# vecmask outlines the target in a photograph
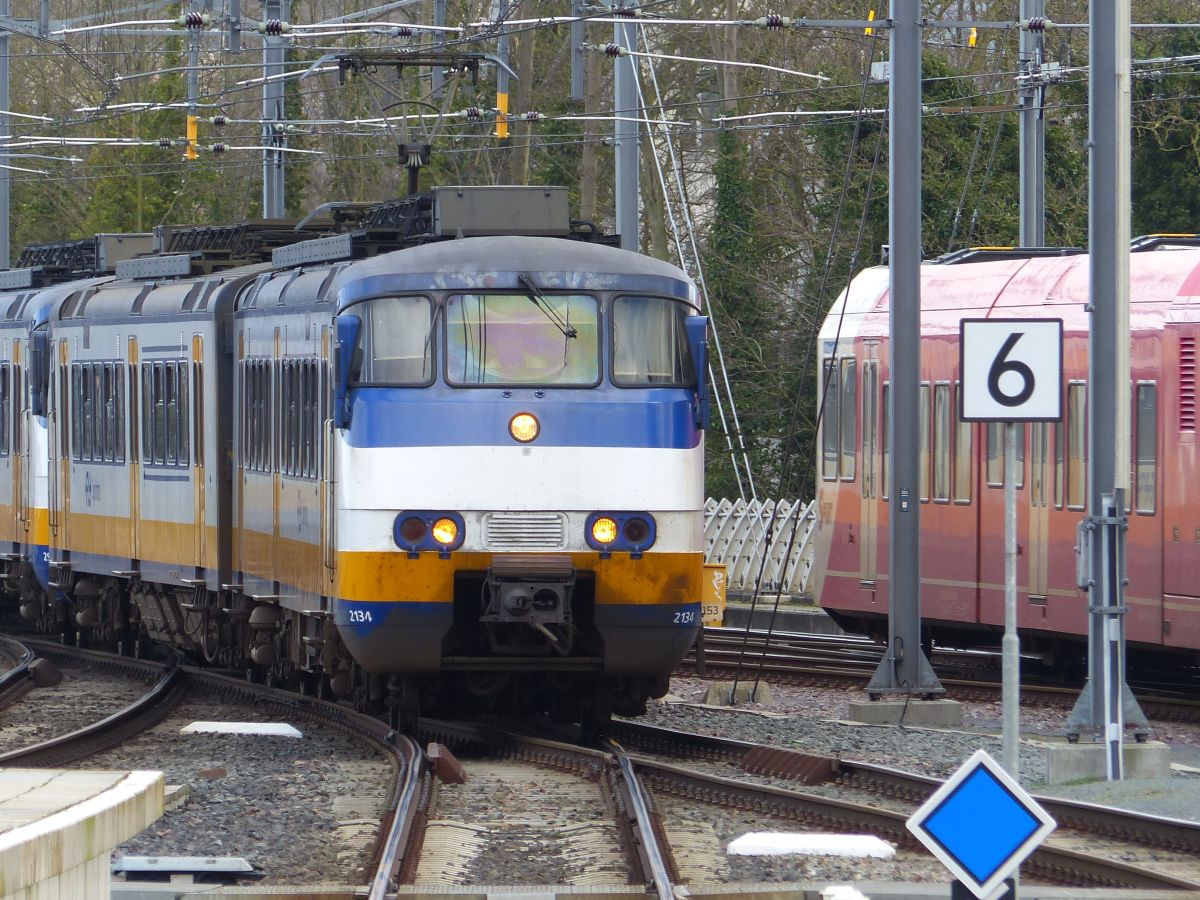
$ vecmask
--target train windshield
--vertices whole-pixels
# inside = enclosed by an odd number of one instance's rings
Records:
[[[353,379],[359,384],[424,385],[432,382],[432,304],[428,297],[380,297],[357,304],[349,311],[360,317],[362,324],[359,341],[362,357]]]
[[[620,297],[615,300],[613,308],[613,383],[623,386],[691,386],[695,381],[684,323],[690,310],[684,303],[658,298],[636,297]]]
[[[590,295],[547,295],[532,290],[527,294],[454,295],[446,303],[446,373],[448,382],[457,386],[506,385],[592,386],[599,382],[598,302]]]

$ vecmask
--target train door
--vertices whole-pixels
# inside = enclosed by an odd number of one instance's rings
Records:
[[[15,368],[14,375],[15,398],[14,415],[12,426],[13,458],[18,470],[15,482],[18,490],[17,513],[20,526],[19,537],[24,544],[32,543],[33,532],[32,513],[32,500],[34,493],[34,466],[31,461],[34,451],[33,419],[31,408],[30,386],[26,367],[23,363]],[[24,346],[22,356],[28,353],[28,346]]]
[[[71,387],[68,340],[63,338],[58,343],[59,353],[56,371],[57,402],[54,410],[55,420],[50,424],[58,437],[50,443],[57,447],[57,453],[53,454],[49,471],[50,493],[49,508],[52,544],[58,551],[56,559],[65,559],[65,550],[69,545],[70,475],[70,456],[74,432],[72,428],[73,418],[77,411],[71,402]]]
[[[321,549],[324,570],[324,583],[332,584],[335,575],[336,563],[334,528],[336,517],[335,479],[334,474],[335,431],[328,406],[330,361],[330,330],[323,329],[320,367],[320,414],[322,446],[320,475]],[[326,587],[327,594],[332,592]]]
[[[868,341],[864,346],[864,357],[862,369],[861,418],[861,456],[862,464],[860,506],[860,539],[862,543],[860,562],[860,581],[866,590],[874,591],[879,573],[878,567],[879,489],[879,447],[879,403],[878,344]]]
[[[272,455],[272,463],[269,469],[273,507],[271,546],[271,576],[276,582],[274,593],[278,593],[279,582],[287,576],[281,571],[283,563],[282,557],[280,524],[282,497],[282,473],[280,443],[279,437],[282,433],[283,403],[276,403],[271,406],[272,432],[275,437],[275,449]],[[274,397],[281,397],[282,367],[282,337],[280,328],[276,327],[274,333],[274,360],[269,367],[274,388]]]
[[[193,441],[192,472],[194,484],[194,561],[202,578],[206,563],[207,546],[205,464],[204,450],[206,439],[204,424],[203,361],[203,336],[194,333],[192,343],[191,370],[191,397]]]
[[[981,479],[978,540],[979,576],[979,619],[982,624],[1003,626],[1006,576],[1005,559],[1005,437],[1006,423],[989,422],[982,428]],[[1026,471],[1026,425],[1020,422],[1017,427],[1017,452],[1014,469],[1017,489],[1017,541],[1020,555],[1027,556],[1029,518],[1025,513],[1028,502]],[[1018,566],[1018,592],[1024,590],[1020,560]],[[1019,609],[1024,605],[1018,598]]]
[[[129,540],[131,561],[139,561],[142,555],[140,548],[140,530],[141,508],[140,501],[142,472],[141,468],[142,452],[139,434],[141,419],[141,407],[139,401],[139,356],[137,338],[131,335],[128,339],[128,351],[126,404],[128,426],[127,447],[129,464],[130,504],[129,526],[130,530]]]
[[[1163,603],[1162,641],[1169,646],[1200,647],[1200,522],[1200,504],[1196,500],[1200,461],[1197,436],[1198,421],[1197,398],[1200,379],[1200,326],[1186,321],[1168,322],[1163,339],[1162,418],[1162,525]]]
[[[0,450],[4,451],[4,461],[8,469],[6,481],[12,486],[11,531],[13,542],[24,541],[24,523],[22,515],[22,490],[24,486],[20,464],[20,439],[19,434],[20,404],[20,341],[12,341],[12,365],[0,365],[0,417]]]
[[[1029,430],[1028,488],[1029,495],[1027,547],[1024,552],[1028,597],[1027,604],[1021,605],[1018,619],[1032,627],[1044,627],[1047,613],[1048,597],[1047,593],[1049,540],[1049,496],[1048,471],[1050,426],[1047,422],[1030,423]]]

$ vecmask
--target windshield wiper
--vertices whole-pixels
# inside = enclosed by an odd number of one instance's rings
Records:
[[[525,287],[529,298],[560,331],[567,339],[578,338],[578,331],[565,320],[549,302],[545,295],[528,274],[524,273],[518,273],[517,277],[520,283]]]

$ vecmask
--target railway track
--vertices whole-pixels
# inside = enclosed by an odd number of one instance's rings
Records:
[[[0,755],[0,766],[29,767],[62,767],[77,763],[125,741],[154,726],[187,698],[198,696],[273,710],[288,718],[320,724],[349,735],[381,751],[390,762],[393,775],[387,805],[371,855],[369,900],[382,900],[393,887],[417,811],[417,801],[423,785],[428,785],[424,755],[416,741],[395,732],[386,723],[338,705],[190,667],[174,666],[69,647],[39,640],[21,639],[33,656],[66,665],[85,664],[89,667],[149,681],[151,686],[144,695],[122,710],[76,731]]]
[[[883,648],[866,638],[850,635],[811,634],[709,627],[703,630],[702,650],[692,649],[682,665],[696,673],[727,676],[737,672],[743,679],[760,671],[766,680],[795,685],[830,684],[864,688],[880,662]],[[995,702],[1000,698],[1000,657],[996,653],[935,648],[930,660],[950,700]],[[1158,691],[1130,682],[1144,713],[1150,718],[1168,722],[1200,723],[1200,701],[1174,692]],[[1047,683],[1025,676],[1021,686],[1021,704],[1069,710],[1078,698],[1079,687]]]
[[[668,760],[640,756],[635,759],[652,789],[758,811],[782,820],[848,831],[867,829],[900,844],[913,844],[903,823],[942,782],[932,778],[872,764],[854,762],[622,721],[613,725],[612,736],[620,745]],[[1139,814],[1048,797],[1036,798],[1058,822],[1058,831],[1026,862],[1026,872],[1049,881],[1073,886],[1186,890],[1200,892],[1200,823]],[[804,786],[803,792],[768,784],[747,784],[744,774]],[[724,776],[679,765],[679,761],[722,766],[730,773]],[[1120,857],[1146,860],[1146,865],[1131,864]],[[812,790],[826,785],[831,795],[825,796]]]
[[[609,813],[610,824],[581,828],[567,839],[594,846],[600,833],[611,832],[625,866],[617,881],[645,885],[649,893],[667,899],[697,872],[696,847],[677,848],[683,831],[664,811],[697,804],[809,828],[875,833],[910,852],[922,853],[903,826],[909,815],[940,783],[935,779],[888,768],[623,722],[613,723],[612,743],[598,749],[469,725],[423,722],[420,738],[435,740],[482,760],[508,759],[543,772],[567,773],[578,785],[584,782]],[[373,877],[369,897],[381,900],[399,885],[417,884],[423,863],[427,871],[444,822],[437,821],[439,793],[446,791],[414,739],[396,734],[385,723],[333,704],[186,667],[173,667],[30,641],[40,656],[63,663],[84,658],[88,664],[139,673],[154,686],[131,707],[90,727],[91,737],[76,733],[0,758],[0,764],[59,765],[121,739],[147,722],[161,719],[165,708],[193,692],[277,708],[289,718],[317,720],[362,737],[388,752],[394,772],[387,812],[372,854]],[[1200,891],[1200,825],[1049,798],[1038,798],[1059,823],[1059,831],[1027,862],[1025,870],[1033,879],[1074,886]],[[711,871],[721,868],[716,840]],[[1126,860],[1155,859],[1153,867]],[[537,775],[543,788],[551,780]],[[749,783],[748,776],[768,783]]]

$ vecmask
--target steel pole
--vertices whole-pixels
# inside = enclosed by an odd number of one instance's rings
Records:
[[[1045,89],[1042,83],[1027,82],[1019,94],[1020,110],[1020,233],[1019,242],[1022,247],[1039,247],[1045,244],[1044,229],[1045,214],[1044,191],[1044,119],[1043,112]],[[1020,71],[1027,76],[1040,73],[1044,60],[1044,32],[1023,28],[1020,33]],[[1021,0],[1021,19],[1027,21],[1044,15],[1044,0]]]
[[[921,214],[921,0],[892,0],[890,40],[891,69],[889,115],[889,336],[889,473],[889,648],[867,687],[868,694],[897,693],[923,695],[944,692],[921,647],[920,591],[920,426]]]
[[[616,121],[615,126],[616,145],[615,152],[615,189],[616,225],[622,248],[635,251],[640,249],[640,225],[638,213],[639,185],[639,150],[640,130],[638,121],[639,107],[636,74],[636,57],[622,56],[615,59],[614,100]],[[619,47],[634,51],[636,43],[635,25],[617,23],[614,27],[614,41]]]
[[[275,126],[285,120],[285,85],[281,79],[264,80],[262,97],[263,146],[269,148],[263,151],[263,196],[262,213],[264,218],[283,218],[285,211],[283,152],[277,150],[287,144],[284,135],[276,131]],[[285,42],[282,38],[266,34],[263,40],[263,79],[283,73],[286,53]],[[264,0],[263,15],[265,21],[286,20],[290,13],[290,0]]]

